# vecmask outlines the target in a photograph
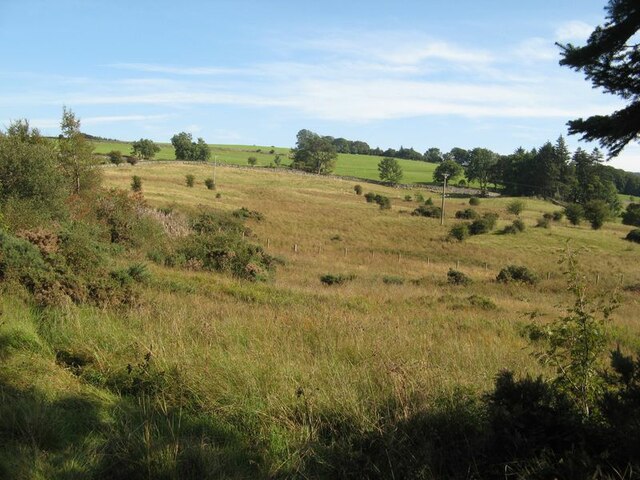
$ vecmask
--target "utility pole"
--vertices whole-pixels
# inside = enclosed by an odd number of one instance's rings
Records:
[[[214,155],[214,161],[213,176],[213,180],[214,188],[218,187],[217,186],[216,181],[216,173],[217,159],[217,155]]]
[[[444,225],[445,207],[446,188],[447,180],[449,174],[445,173],[443,175],[444,179],[443,184],[442,201],[441,212],[441,225]]]

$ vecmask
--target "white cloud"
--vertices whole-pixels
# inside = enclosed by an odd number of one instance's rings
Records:
[[[249,74],[251,70],[243,69],[216,67],[186,67],[141,63],[113,63],[105,66],[116,69],[153,73],[162,73],[178,75],[193,76],[209,76],[226,75]]]
[[[559,60],[559,50],[552,41],[544,38],[535,37],[525,40],[516,47],[515,52],[516,56],[525,62]]]
[[[164,120],[171,115],[162,114],[160,115],[128,115],[106,116],[97,116],[81,118],[82,125],[92,125],[97,124],[112,123],[150,121]]]
[[[555,39],[560,42],[582,41],[582,42],[586,41],[594,29],[594,27],[582,21],[574,20],[562,24],[558,26],[555,32]]]

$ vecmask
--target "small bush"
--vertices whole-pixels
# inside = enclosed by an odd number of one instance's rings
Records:
[[[469,205],[473,206],[477,206],[480,204],[480,200],[476,197],[471,197],[469,200]]]
[[[204,181],[204,183],[207,189],[212,190],[216,189],[215,188],[215,184],[213,179],[211,178],[206,178]]]
[[[518,282],[532,284],[536,284],[538,281],[538,276],[526,267],[522,266],[511,265],[502,269],[499,273],[496,278],[497,281],[503,283]]]
[[[421,203],[425,201],[423,194],[420,192],[418,192],[414,194],[414,198],[416,202]]]
[[[187,174],[185,177],[185,182],[187,187],[193,187],[195,182],[195,176],[191,174]]]
[[[640,243],[640,229],[634,229],[629,232],[625,238],[626,240],[631,241],[636,243]]]
[[[455,218],[459,219],[463,219],[474,220],[480,217],[479,216],[479,215],[474,209],[468,208],[464,210],[457,211],[455,215]]]
[[[222,194],[220,193],[216,193],[216,199],[218,199],[222,198]]]
[[[470,305],[480,308],[484,310],[497,310],[497,305],[489,298],[473,294],[467,298]]]
[[[404,200],[407,202],[411,202],[413,198],[412,195],[408,194],[407,193],[404,197]]]
[[[354,186],[354,191],[356,194],[357,195],[362,195],[363,190],[361,185],[358,184]]]
[[[515,219],[512,224],[515,229],[519,232],[523,232],[526,228],[525,222],[520,219]]]
[[[462,241],[469,237],[470,233],[468,224],[464,223],[460,223],[455,225],[450,229],[449,233],[449,237],[453,238],[459,241]]]
[[[142,189],[142,180],[140,176],[134,175],[133,177],[132,175],[131,189],[135,192],[140,192]]]
[[[584,205],[584,217],[590,222],[592,229],[596,230],[601,228],[606,220],[611,216],[611,210],[608,204],[602,200],[591,200]]]
[[[405,279],[403,277],[395,276],[384,276],[382,280],[384,284],[391,285],[402,285],[405,283]]]
[[[584,210],[582,206],[578,204],[571,204],[565,207],[564,213],[567,218],[572,225],[579,225],[584,217]]]
[[[467,185],[467,183],[465,179],[460,179],[458,182],[458,186],[461,187],[466,187]]]
[[[379,206],[380,210],[382,210],[391,209],[391,202],[389,198],[389,197],[378,195],[376,199],[376,202]]]
[[[373,192],[369,192],[365,194],[364,197],[367,203],[373,203],[375,202],[376,194],[373,193]]]
[[[543,216],[537,220],[537,222],[536,226],[540,228],[549,228],[551,227],[551,223],[549,218]]]
[[[264,220],[264,215],[258,211],[254,211],[250,210],[245,207],[241,207],[240,209],[234,211],[232,214],[234,217],[244,219],[254,219],[258,221]]]
[[[627,205],[626,210],[622,216],[622,223],[626,225],[640,227],[640,203],[631,203]]]
[[[127,163],[133,166],[137,164],[139,160],[136,156],[127,156],[126,159]]]
[[[325,274],[320,277],[320,281],[324,284],[329,286],[334,285],[342,285],[349,281],[355,279],[355,274]]]
[[[475,220],[469,227],[469,231],[471,235],[476,235],[481,234],[488,233],[494,229],[497,221],[498,215],[494,213],[486,213],[480,218]]]
[[[553,214],[549,212],[545,212],[542,217],[545,219],[550,220],[554,219],[553,218]]]
[[[123,161],[123,156],[121,152],[117,150],[111,150],[107,155],[109,159],[110,162],[115,165],[119,165],[124,162]]]
[[[430,197],[425,201],[425,205],[429,206],[433,206],[434,204],[434,203],[431,197]]]
[[[516,234],[519,232],[514,225],[506,225],[501,232],[503,234]]]
[[[508,213],[518,216],[524,211],[526,205],[524,201],[518,200],[514,200],[507,205],[506,209]]]
[[[552,220],[558,222],[562,220],[564,216],[564,212],[559,210],[552,213]]]
[[[442,211],[440,207],[425,204],[418,207],[412,213],[413,216],[419,216],[431,218],[440,218]]]
[[[257,158],[253,156],[250,156],[247,161],[249,165],[254,166],[257,164]]]
[[[449,269],[447,276],[448,284],[464,286],[471,284],[472,282],[471,278],[462,272],[454,269]]]

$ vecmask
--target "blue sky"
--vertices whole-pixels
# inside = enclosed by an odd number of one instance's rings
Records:
[[[209,142],[293,146],[297,131],[304,128],[323,134],[367,141],[373,147],[413,147],[417,150],[486,147],[500,153],[509,153],[519,146],[536,147],[565,133],[567,119],[614,111],[624,105],[616,98],[592,89],[580,74],[558,65],[559,56],[555,41],[583,44],[594,26],[603,22],[605,0],[576,0],[399,1],[248,1],[0,0],[0,125],[7,126],[11,120],[25,117],[47,134],[57,134],[63,104],[81,117],[84,132],[117,139],[149,138],[166,142],[178,131],[188,131]],[[635,143],[611,164],[640,172],[640,147]],[[579,145],[576,137],[567,137],[572,149]]]

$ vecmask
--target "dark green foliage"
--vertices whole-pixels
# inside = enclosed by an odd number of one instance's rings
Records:
[[[381,210],[387,209],[391,209],[391,202],[389,198],[385,196],[379,194],[375,194],[370,192],[364,195],[364,196],[367,203],[374,203],[378,204]]]
[[[148,160],[152,159],[160,149],[152,140],[148,139],[141,139],[132,143],[132,147],[131,154],[139,159]]]
[[[531,271],[526,267],[522,266],[511,265],[502,269],[499,273],[496,278],[497,281],[503,283],[518,282],[532,284],[532,285],[538,283],[538,278],[536,274]]]
[[[497,221],[498,215],[494,213],[485,213],[481,218],[474,220],[469,227],[469,231],[471,235],[475,235],[488,233],[492,231],[495,227]]]
[[[337,152],[335,147],[330,140],[307,130],[300,130],[297,135],[297,142],[296,147],[292,151],[293,157],[292,168],[311,172],[319,174],[329,173],[334,169],[337,156]]]
[[[406,280],[402,277],[396,276],[384,276],[382,280],[384,284],[391,285],[404,285],[405,281]]]
[[[497,305],[489,298],[474,294],[468,297],[467,299],[470,305],[480,308],[484,310],[497,310]]]
[[[425,201],[423,194],[420,192],[418,192],[414,194],[415,201],[419,203],[421,203]],[[432,202],[431,203],[432,205]]]
[[[554,211],[552,214],[552,220],[556,222],[557,222],[561,221],[564,216],[564,212],[560,210],[558,211]]]
[[[465,219],[474,220],[480,217],[479,216],[479,215],[474,209],[468,208],[467,209],[458,211],[455,214],[455,218],[460,219]]]
[[[629,105],[609,115],[595,115],[585,119],[580,118],[569,122],[569,134],[582,134],[582,139],[588,141],[599,140],[602,147],[607,148],[612,156],[618,155],[628,143],[637,139],[640,128],[640,56],[637,42],[634,37],[640,28],[640,8],[636,0],[609,0],[606,9],[607,13],[605,25],[596,27],[584,47],[576,47],[571,44],[561,45],[563,58],[559,63],[579,71],[583,71],[586,77],[594,86],[629,101]]]
[[[627,205],[626,210],[623,214],[622,219],[622,224],[633,226],[640,227],[640,204],[636,203],[631,203]]]
[[[124,162],[123,157],[123,156],[121,152],[117,150],[111,150],[107,155],[109,159],[110,163],[114,164],[115,165],[119,165]]]
[[[379,176],[382,181],[390,183],[394,185],[400,182],[403,176],[403,172],[401,166],[395,158],[383,158],[378,165]]]
[[[197,233],[202,234],[213,234],[218,233],[242,235],[246,228],[242,220],[245,218],[242,214],[235,215],[224,212],[206,209],[202,209],[191,219],[190,224],[191,228]]]
[[[441,162],[436,168],[433,175],[434,181],[441,183],[443,182],[446,174],[448,183],[453,184],[454,180],[462,175],[464,171],[462,166],[454,160],[448,159]]]
[[[152,220],[143,216],[142,212],[145,206],[143,198],[135,193],[130,195],[126,191],[118,190],[111,190],[101,194],[96,200],[96,215],[98,220],[106,226],[110,242],[135,247],[140,247],[144,244],[149,242],[153,236],[159,235],[159,226]]]
[[[193,187],[195,182],[195,176],[192,174],[187,174],[185,177],[185,182],[187,187]]]
[[[176,160],[197,161],[208,161],[210,158],[210,148],[202,138],[198,138],[197,143],[192,141],[192,137],[191,133],[181,132],[170,138],[175,151]]]
[[[519,232],[523,232],[526,228],[526,226],[524,222],[520,219],[515,219],[512,224],[515,229]]]
[[[404,200],[407,202],[411,202],[413,198],[411,194],[407,194],[404,196]]]
[[[470,233],[468,224],[464,223],[458,223],[451,228],[449,232],[449,236],[459,241],[462,241],[469,237]]]
[[[207,189],[210,190],[214,190],[215,188],[215,184],[213,179],[211,178],[206,178],[204,181],[204,183]]]
[[[635,229],[631,231],[626,235],[625,239],[632,242],[639,243],[640,243],[640,229]]]
[[[569,221],[573,225],[579,225],[584,217],[584,210],[582,206],[574,203],[575,204],[570,204],[565,208],[564,213]]]
[[[356,194],[357,195],[362,195],[363,190],[361,185],[358,184],[354,186],[354,191]]]
[[[254,219],[258,221],[264,220],[264,215],[258,211],[254,211],[250,210],[245,207],[241,207],[240,209],[234,211],[232,214],[234,217],[244,219]]]
[[[584,205],[584,217],[590,222],[592,229],[596,230],[601,228],[606,220],[610,218],[612,212],[609,205],[603,200],[591,200]]]
[[[375,201],[376,194],[373,193],[373,192],[369,192],[365,194],[364,197],[367,203],[374,203]]]
[[[440,207],[434,206],[430,206],[425,204],[418,207],[412,213],[413,216],[419,216],[433,218],[440,218],[442,211]]]
[[[257,158],[254,156],[250,156],[249,158],[248,156],[247,163],[251,166],[255,166],[257,162]]]
[[[432,199],[432,197],[428,197],[426,201],[424,201],[425,205],[430,206],[434,205],[434,203]],[[421,200],[422,202],[422,198],[416,198],[416,201],[420,202]],[[423,195],[419,194],[420,197],[423,197],[421,196]]]
[[[476,197],[470,197],[469,201],[469,205],[473,206],[477,206],[480,204],[480,200]]]
[[[452,269],[449,269],[447,276],[447,280],[449,284],[459,286],[466,286],[471,284],[472,282],[471,278],[467,275],[460,271]]]
[[[140,176],[136,175],[135,174],[132,178],[131,187],[132,191],[137,192],[141,192],[142,190],[142,180]]]
[[[349,281],[355,280],[355,274],[325,274],[320,277],[320,281],[324,284],[329,286],[334,285],[342,285]]]
[[[132,166],[133,166],[137,164],[139,160],[138,157],[134,156],[127,156],[126,158],[126,162]]]

